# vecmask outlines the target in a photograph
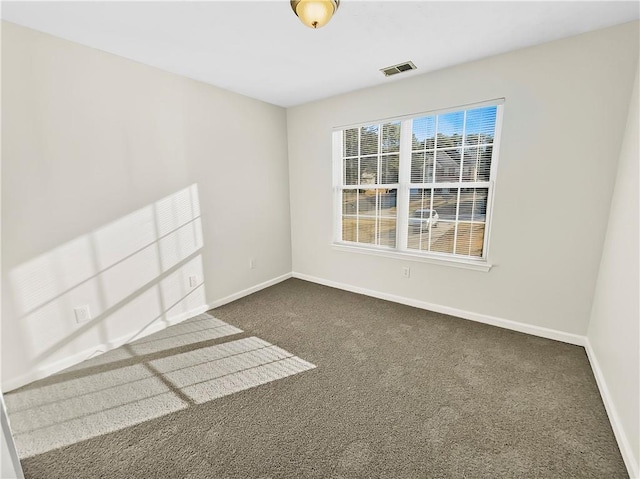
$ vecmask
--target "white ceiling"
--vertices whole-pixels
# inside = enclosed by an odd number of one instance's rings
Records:
[[[504,52],[638,19],[640,15],[640,4],[636,2],[521,2],[419,2],[343,0],[336,15],[326,27],[315,31],[306,27],[294,15],[287,0],[272,1],[138,2],[1,2],[3,19],[284,107],[291,106],[365,87],[392,81]],[[413,61],[419,69],[389,78],[384,77],[378,69],[408,60]]]

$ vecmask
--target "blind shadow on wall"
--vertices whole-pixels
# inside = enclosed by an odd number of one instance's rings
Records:
[[[10,340],[19,341],[28,361],[27,371],[56,370],[56,362],[68,364],[69,357],[87,354],[77,360],[90,357],[170,324],[172,319],[206,304],[201,250],[204,245],[197,183],[187,187],[26,262],[10,271],[9,279],[19,336]],[[73,308],[88,305],[92,318],[78,323]]]

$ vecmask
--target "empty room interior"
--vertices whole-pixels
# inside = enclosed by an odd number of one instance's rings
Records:
[[[1,2],[1,295],[2,479],[39,478],[640,478],[640,280],[639,107],[640,3],[633,1],[488,2],[285,0],[281,1],[122,2]]]

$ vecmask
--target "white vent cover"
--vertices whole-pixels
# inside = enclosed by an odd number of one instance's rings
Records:
[[[386,76],[390,76],[407,71],[416,69],[417,67],[410,61],[399,64],[383,68],[380,71]]]

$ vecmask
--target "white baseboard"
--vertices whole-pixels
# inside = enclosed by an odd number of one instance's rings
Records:
[[[588,338],[585,338],[585,349],[593,371],[607,414],[624,461],[631,479],[636,479],[640,478],[640,467],[638,463],[639,458],[636,458],[624,429],[623,424],[619,416],[596,355]]]
[[[215,301],[209,304],[209,309],[213,309],[229,303],[258,291],[286,280],[292,277],[292,273],[287,273],[285,274],[238,292]]]
[[[332,281],[300,273],[293,272],[292,277],[360,294],[432,311],[507,329],[580,346],[584,346],[586,338],[583,336],[538,326],[523,323],[459,309],[377,291]]]
[[[35,381],[56,373],[90,358],[116,348],[134,340],[142,338],[212,309],[223,305],[283,281],[291,277],[291,272],[280,276],[207,304],[202,305],[187,312],[166,319],[162,321],[158,320],[140,331],[132,331],[127,334],[101,344],[95,345],[89,348],[57,361],[41,366],[36,369],[15,378],[3,379],[2,384],[2,392],[8,392]]]

